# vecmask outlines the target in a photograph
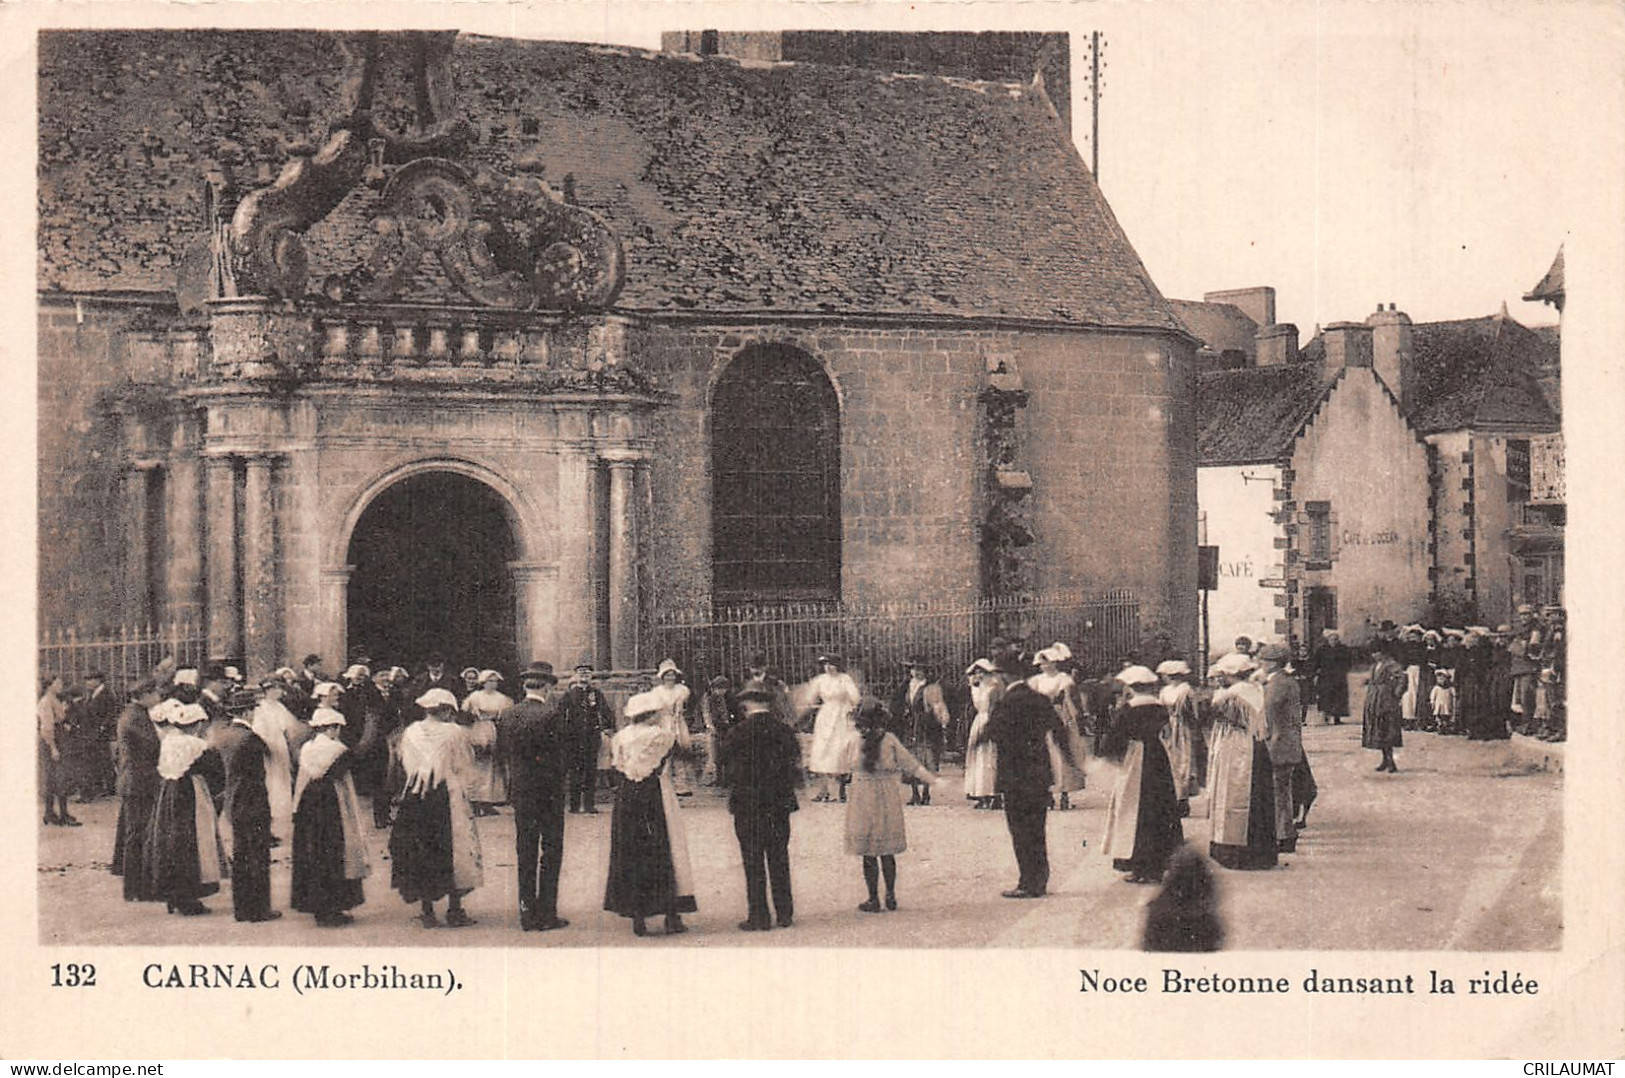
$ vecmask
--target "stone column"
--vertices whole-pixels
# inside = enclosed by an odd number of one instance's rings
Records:
[[[278,527],[275,508],[274,474],[279,458],[273,454],[258,454],[247,457],[243,509],[243,609],[244,659],[250,673],[259,674],[273,670],[284,657],[280,594],[277,567]]]
[[[563,409],[558,414],[559,431],[557,497],[558,544],[557,607],[555,625],[557,656],[549,660],[566,667],[586,658],[602,668],[609,665],[609,654],[599,652],[598,572],[596,566],[596,539],[601,508],[597,494],[597,467],[591,451],[589,412]]]
[[[161,466],[157,461],[146,460],[132,463],[123,476],[126,529],[125,539],[126,563],[125,568],[124,623],[132,627],[152,624],[157,617],[151,601],[152,591],[150,556],[154,510],[150,503],[150,475]]]
[[[237,550],[236,475],[235,458],[224,454],[205,457],[206,472],[207,598],[207,631],[208,653],[209,657],[236,658],[241,656],[241,618]]]
[[[640,553],[636,506],[636,458],[616,458],[607,460],[609,471],[609,555],[608,559],[611,665],[614,670],[637,669],[638,660],[640,604],[638,569]]]
[[[177,419],[167,478],[165,585],[165,617],[174,622],[197,624],[203,615],[204,537],[200,508],[202,500],[202,479],[200,462],[192,436],[193,422],[187,419]]]
[[[324,566],[320,571],[317,600],[320,635],[314,650],[326,660],[328,669],[335,672],[343,670],[347,655],[347,596],[348,585],[354,566],[350,565]]]
[[[567,669],[582,658],[578,653],[561,654],[558,627],[558,610],[559,576],[556,566],[515,562],[508,564],[513,576],[516,605],[516,639],[520,664],[541,660],[551,661],[560,671]]]

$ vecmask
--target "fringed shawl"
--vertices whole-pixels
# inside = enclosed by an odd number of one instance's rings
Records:
[[[660,725],[639,723],[625,727],[614,736],[611,747],[611,762],[613,767],[635,783],[641,781],[656,772],[677,741],[671,731]]]
[[[184,777],[199,757],[211,748],[205,739],[188,735],[166,737],[161,741],[157,767],[159,775],[166,780],[175,781]]]

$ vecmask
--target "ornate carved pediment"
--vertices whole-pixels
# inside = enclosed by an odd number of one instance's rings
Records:
[[[492,307],[573,310],[603,308],[612,303],[624,280],[624,257],[614,233],[597,215],[554,199],[543,183],[534,177],[505,177],[486,169],[470,172],[443,158],[423,158],[399,168],[388,180],[383,192],[384,213],[374,222],[379,241],[360,293],[362,299],[382,302],[399,297],[410,276],[424,259],[433,257],[453,284],[476,302]]]
[[[450,62],[455,33],[406,34],[416,122],[408,130],[384,121],[377,89],[386,55],[378,34],[352,35],[346,50],[353,69],[346,83],[345,111],[317,152],[292,158],[272,185],[252,191],[227,215],[223,200],[211,199],[217,221],[211,237],[210,292],[214,297],[259,296],[297,300],[320,289],[332,299],[386,301],[400,298],[418,267],[432,258],[455,288],[478,304],[508,309],[589,310],[612,306],[624,281],[624,256],[618,238],[604,219],[557,196],[536,176],[506,176],[483,166],[465,167],[456,160],[473,135],[466,122],[454,116]],[[363,185],[382,193],[373,225],[377,242],[368,262],[312,287],[306,234]]]

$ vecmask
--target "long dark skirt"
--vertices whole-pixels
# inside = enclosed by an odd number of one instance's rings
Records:
[[[269,812],[244,812],[232,820],[233,849],[231,863],[232,892],[234,912],[239,919],[263,916],[271,910],[271,884],[270,877],[271,837]]]
[[[425,793],[404,795],[399,805],[389,845],[391,860],[391,884],[407,903],[438,900],[453,894],[461,894],[454,881],[451,805],[447,786],[441,783]]]
[[[1436,683],[1434,668],[1428,662],[1424,661],[1419,664],[1419,673],[1417,693],[1415,703],[1415,714],[1418,727],[1424,730],[1433,730],[1436,724],[1432,711],[1431,693]]]
[[[1277,864],[1278,841],[1275,828],[1275,805],[1272,767],[1266,744],[1254,740],[1253,745],[1246,846],[1210,843],[1211,858],[1224,867],[1235,870],[1252,870],[1272,868]]]
[[[330,781],[318,780],[306,788],[294,817],[291,907],[298,911],[317,915],[338,913],[360,906],[365,901],[362,879],[347,879],[345,872],[345,841],[337,792]]]
[[[1171,855],[1183,842],[1179,800],[1176,794],[1171,766],[1166,751],[1157,737],[1143,739],[1142,773],[1133,851],[1130,858],[1114,858],[1114,869],[1150,876],[1158,876],[1164,871]]]
[[[1498,740],[1511,738],[1511,731],[1508,724],[1511,700],[1511,677],[1501,669],[1493,668],[1483,673],[1477,696],[1476,719],[1469,729],[1468,738],[1478,740]]]
[[[151,901],[162,897],[153,890],[146,862],[152,819],[159,781],[154,770],[152,782],[129,782],[121,802],[116,824],[111,872],[123,878],[123,896],[126,901]]]
[[[219,881],[203,881],[195,813],[196,807],[193,776],[188,774],[179,779],[163,781],[157,793],[144,854],[147,873],[147,888],[153,899],[179,903],[198,899],[217,893],[220,889]],[[203,836],[205,850],[213,850],[218,861],[222,859],[218,836]]]
[[[611,821],[611,848],[603,909],[629,918],[695,911],[698,907],[693,896],[678,895],[658,772],[639,782],[622,781]]]

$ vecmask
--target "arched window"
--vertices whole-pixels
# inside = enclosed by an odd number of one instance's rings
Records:
[[[819,364],[805,353],[787,346],[769,345],[747,348],[725,369],[712,397],[713,585],[718,599],[839,598],[841,566],[840,452],[839,409],[835,391]]]

